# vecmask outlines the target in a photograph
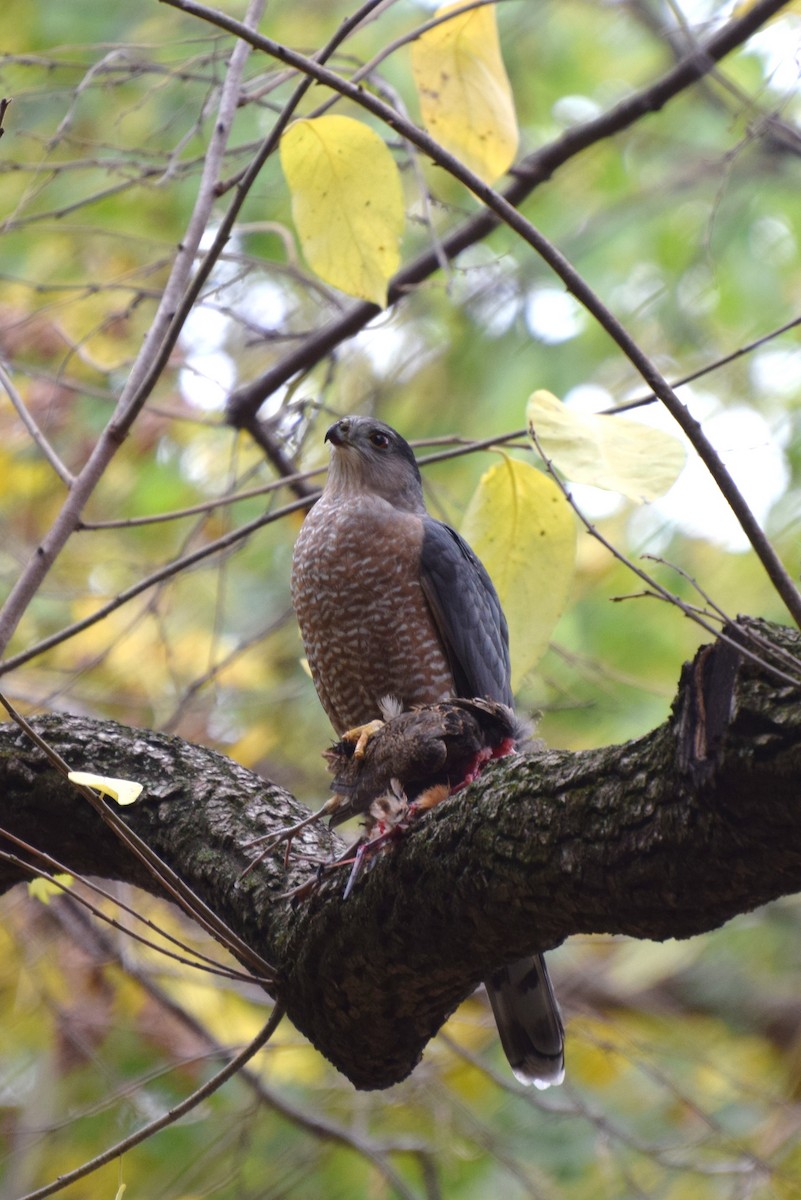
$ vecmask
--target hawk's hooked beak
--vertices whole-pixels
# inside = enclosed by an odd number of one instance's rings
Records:
[[[348,442],[350,429],[350,421],[346,418],[342,418],[331,426],[326,432],[324,442],[330,442],[334,447],[338,447]]]

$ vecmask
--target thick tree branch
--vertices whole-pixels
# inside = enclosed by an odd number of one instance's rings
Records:
[[[475,785],[436,808],[365,877],[345,903],[341,898],[346,872],[294,907],[280,895],[304,877],[308,865],[284,872],[281,848],[241,880],[249,856],[242,843],[297,816],[300,808],[286,793],[215,753],[166,736],[73,717],[43,718],[37,726],[73,767],[136,778],[146,784],[146,798],[124,812],[132,827],[246,940],[277,968],[280,994],[294,1023],[359,1087],[384,1087],[407,1075],[446,1016],[494,966],[535,950],[549,949],[575,933],[603,932],[658,939],[699,934],[778,896],[801,889],[801,663],[801,635],[751,621],[726,632],[763,656],[760,664],[725,642],[702,648],[683,674],[671,719],[643,739],[582,754],[548,750],[497,763]],[[0,726],[0,775],[5,786],[4,828],[55,856],[75,870],[153,887],[149,877],[16,728]],[[302,834],[303,852],[328,857],[337,842],[327,830],[313,827]],[[9,887],[25,876],[18,867],[0,862],[0,886]],[[799,675],[799,686],[776,682],[768,659]]]

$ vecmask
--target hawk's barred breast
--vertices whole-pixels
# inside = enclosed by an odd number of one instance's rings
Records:
[[[396,697],[404,707],[437,702],[453,694],[453,678],[421,586],[419,565],[424,523],[417,515],[398,511],[381,498],[357,495],[331,503],[323,496],[308,515],[296,543],[292,575],[292,596],[314,684],[335,730],[339,733],[379,715],[379,701],[388,694]]]

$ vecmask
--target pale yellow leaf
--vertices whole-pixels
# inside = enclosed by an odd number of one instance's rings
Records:
[[[573,512],[554,481],[530,465],[505,456],[503,462],[491,468],[482,477],[464,518],[462,533],[486,567],[497,590],[509,625],[513,691],[543,655],[555,626],[566,605],[574,572],[576,545],[576,525]]]
[[[307,263],[322,279],[346,293],[384,306],[388,282],[400,263],[399,243],[404,224],[404,202],[399,172],[387,146],[373,130],[361,122],[345,116],[329,115],[294,122],[282,137],[280,145],[281,164],[291,193],[293,218]]]
[[[540,389],[530,396],[527,408],[527,419],[545,453],[568,479],[621,493],[637,503],[653,500],[671,487],[683,469],[686,453],[682,443],[671,435],[637,421],[614,415],[583,415],[570,411],[556,396]]]
[[[455,16],[425,32],[413,43],[411,55],[413,73],[420,100],[423,123],[432,136],[487,183],[492,183],[506,172],[514,160],[518,144],[518,130],[513,98],[501,54],[494,6],[488,5]],[[450,4],[438,9],[435,16],[442,16],[461,5]]]
[[[60,873],[53,876],[53,880],[42,877],[37,877],[30,881],[27,886],[29,895],[47,905],[53,897],[62,894],[64,889],[72,886],[74,879],[72,875],[64,873]]]
[[[140,783],[128,780],[102,776],[86,772],[70,771],[67,778],[74,783],[90,787],[112,798],[120,805],[134,804],[144,788]]]

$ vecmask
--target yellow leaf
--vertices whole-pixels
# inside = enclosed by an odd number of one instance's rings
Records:
[[[488,5],[457,15],[422,34],[412,46],[412,68],[420,100],[423,123],[432,136],[486,182],[492,183],[507,171],[517,153],[518,131],[513,98],[501,54],[494,6]],[[461,5],[449,4],[438,9],[435,16],[442,16]]]
[[[72,886],[74,879],[72,875],[64,873],[60,873],[53,876],[53,880],[42,877],[38,877],[30,881],[27,886],[29,896],[40,901],[45,905],[49,904],[50,899],[63,893],[64,889]]]
[[[685,463],[686,453],[682,443],[671,435],[636,421],[613,415],[582,415],[569,411],[556,396],[539,389],[530,397],[527,409],[527,420],[546,454],[570,480],[621,493],[637,503],[652,500],[667,491],[677,479]]]
[[[530,465],[505,456],[503,461],[484,474],[470,503],[461,531],[486,567],[496,587],[509,624],[513,691],[543,655],[553,630],[567,602],[575,565],[576,527],[573,511],[554,482]]]
[[[70,771],[67,778],[74,783],[90,787],[112,798],[120,805],[126,805],[134,803],[143,790],[143,785],[133,781],[98,775],[86,772]]]
[[[387,146],[371,128],[352,118],[335,115],[293,122],[280,141],[281,164],[291,192],[293,217],[306,260],[319,277],[348,294],[383,306],[386,302],[388,281],[400,263],[399,242],[404,223],[404,204],[399,172]]]

